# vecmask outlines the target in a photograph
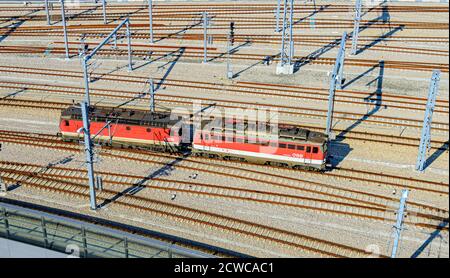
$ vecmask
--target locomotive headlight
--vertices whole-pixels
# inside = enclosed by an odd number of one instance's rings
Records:
[[[80,134],[84,129],[84,127],[82,127],[77,130],[77,134]]]

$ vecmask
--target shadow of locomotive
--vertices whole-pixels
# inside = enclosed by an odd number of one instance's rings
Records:
[[[351,148],[349,144],[340,142],[338,141],[331,141],[328,151],[328,164],[332,166],[328,168],[327,167],[327,171],[331,171],[332,170],[340,164],[348,155],[353,149]]]

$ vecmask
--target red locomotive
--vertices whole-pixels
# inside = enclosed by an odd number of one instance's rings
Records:
[[[213,131],[205,130],[205,126],[212,124],[208,121],[204,121],[200,130],[195,135],[192,146],[194,155],[220,158],[244,162],[249,162],[268,165],[286,167],[291,167],[295,169],[305,168],[321,170],[325,169],[327,156],[327,138],[325,134],[311,131],[293,126],[280,126],[276,138],[271,137],[269,130],[261,132],[261,128],[257,128],[245,122],[236,124],[242,124],[243,128],[239,131],[233,128],[228,130],[224,127],[214,127]],[[270,130],[270,125],[266,127]],[[253,132],[258,129],[258,133]]]
[[[211,120],[203,121],[200,127],[195,128],[192,124],[179,124],[182,118],[178,117],[174,120],[170,118],[170,113],[160,112],[155,113],[122,109],[100,108],[90,108],[89,116],[91,124],[90,128],[91,136],[96,137],[96,142],[123,147],[143,147],[156,150],[171,151],[189,151],[194,155],[229,160],[262,164],[276,166],[322,170],[326,168],[327,150],[327,137],[324,133],[315,132],[293,126],[280,126],[276,137],[254,132],[256,128],[247,122],[235,123],[243,126],[240,131],[234,128],[228,129],[224,126],[216,126],[212,131],[206,130],[206,126],[211,124]],[[70,107],[62,112],[60,125],[60,129],[63,140],[70,141],[79,140],[83,135],[77,132],[83,127],[81,111],[80,107]],[[171,131],[174,127],[178,128],[176,132]]]
[[[177,135],[171,137],[170,133],[172,126],[179,122],[180,118],[173,120],[170,119],[170,113],[147,113],[142,111],[138,111],[123,109],[118,109],[91,107],[89,112],[91,136],[99,138],[95,140],[106,145],[111,145],[123,147],[131,147],[136,146],[149,147],[160,150],[175,149],[180,145],[181,137]],[[60,123],[60,130],[63,140],[68,141],[72,141],[79,140],[82,135],[78,132],[83,126],[82,116],[80,107],[72,106],[62,112]]]

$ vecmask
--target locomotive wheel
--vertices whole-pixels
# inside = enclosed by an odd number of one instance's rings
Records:
[[[278,167],[287,168],[290,166],[288,164],[279,162],[274,162],[268,161],[264,164],[267,165]]]
[[[280,163],[278,162],[274,165],[276,166],[284,168],[288,168],[289,166],[289,165],[285,163]]]
[[[246,162],[248,161],[244,158],[240,157],[230,157],[230,161]]]

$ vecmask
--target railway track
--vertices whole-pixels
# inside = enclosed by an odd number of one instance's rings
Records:
[[[242,11],[269,11],[273,12],[276,8],[275,4],[258,3],[258,5],[242,3],[209,3],[206,5],[202,3],[197,3],[194,2],[189,4],[179,3],[174,4],[170,3],[156,3],[153,8],[155,12],[164,11],[173,11],[174,8],[181,12],[202,10],[217,11],[231,11],[235,12]],[[381,12],[386,10],[390,13],[394,12],[411,13],[424,12],[422,13],[435,12],[448,12],[449,8],[444,5],[429,6],[415,5],[400,5],[384,4],[382,5],[363,7],[363,12]],[[108,6],[108,11],[126,11],[126,10],[142,12],[140,9],[146,9],[146,3],[138,4],[134,4],[118,5],[111,2]],[[19,6],[9,5],[2,5],[2,10],[6,12],[26,12],[39,10],[44,11],[43,5]],[[347,4],[325,4],[321,12],[325,13],[346,12],[351,11],[355,6]],[[300,7],[293,7],[296,13],[304,12],[308,13],[316,11],[321,5],[305,4]],[[87,9],[92,10],[102,10],[100,5],[83,4],[83,7],[68,7],[68,11],[81,12]],[[55,9],[58,9],[58,5],[55,5]]]
[[[238,20],[240,19],[253,18],[248,15],[256,15],[260,18],[264,18],[265,15],[268,20],[273,20],[276,5],[264,6],[260,4],[256,6],[213,6],[209,5],[187,6],[180,5],[163,7],[159,4],[153,7],[154,18],[159,19],[173,19],[182,16],[190,15],[194,16],[203,11],[207,11],[211,15],[216,18],[233,16]],[[364,13],[372,12],[377,13],[390,13],[407,12],[440,13],[448,12],[448,7],[443,6],[429,7],[403,7],[386,5],[382,6],[362,8]],[[146,4],[138,6],[108,6],[108,19],[112,20],[123,17],[129,17],[135,20],[143,20],[148,18]],[[309,14],[318,13],[321,15],[343,13],[347,14],[352,12],[355,7],[349,6],[338,6],[329,4],[318,7],[301,5],[301,7],[294,7],[294,14]],[[100,6],[90,6],[86,5],[82,8],[67,8],[67,15],[70,20],[102,20],[103,17]],[[11,7],[1,8],[6,12],[28,12],[23,15],[18,15],[13,18],[20,20],[38,21],[45,20],[45,15],[37,12],[44,12],[43,7],[36,6],[28,9],[15,10]],[[54,19],[60,20],[60,15],[57,13],[52,15]],[[12,18],[9,16],[5,16],[4,21]],[[172,12],[174,8],[178,11],[176,13]]]
[[[24,27],[12,30],[0,27],[0,35],[32,37],[33,36],[50,36],[61,37],[62,31],[60,27]],[[111,31],[111,27],[107,25],[97,26],[84,25],[80,26],[68,26],[68,37],[71,38],[79,39],[82,34],[87,39],[102,39]],[[448,36],[405,36],[394,34],[394,35],[383,39],[387,42],[404,42],[419,43],[423,42],[441,44],[448,44],[449,40]],[[241,31],[234,36],[236,42],[245,42],[271,44],[279,44],[281,36],[273,33],[267,34],[244,33]],[[321,45],[338,40],[342,37],[338,36],[315,34],[303,34],[301,35],[293,34],[293,39],[296,45],[300,44],[311,45]],[[154,34],[156,40],[161,40],[165,38],[173,38],[185,40],[203,40],[203,34],[188,34],[185,32],[179,34],[169,33],[164,33],[162,29]],[[132,39],[149,39],[147,25],[133,28]],[[360,34],[358,41],[362,43],[370,43],[379,38],[379,36],[368,35]],[[214,41],[225,41],[227,35],[219,33],[213,33]],[[187,26],[172,26],[171,29],[182,29]],[[405,47],[407,49],[424,51],[427,49],[417,49]],[[158,28],[159,24],[155,24],[155,28]],[[198,31],[196,28],[191,31]],[[372,46],[372,48],[377,48],[377,46]]]
[[[343,139],[345,138],[366,141],[381,142],[391,144],[397,144],[407,146],[417,146],[420,139],[407,136],[400,136],[354,131],[354,130],[344,133],[342,133],[346,130],[335,128],[335,132],[339,132],[338,139]],[[25,88],[31,91],[42,91],[46,93],[53,91],[53,93],[82,95],[82,88],[77,87],[65,86],[60,87],[56,86],[50,86],[19,82],[12,82],[2,81],[7,84],[0,87],[19,90]],[[31,108],[56,109],[61,110],[66,108],[72,102],[62,102],[35,100],[29,100],[14,98],[6,98],[0,99],[0,105],[5,106]],[[106,97],[111,98],[124,98],[124,94],[130,96],[131,92],[117,90],[118,95],[110,95],[114,90],[92,90],[92,96]],[[445,149],[449,142],[440,140],[432,140],[432,148]],[[266,87],[277,86],[274,84],[253,83],[250,89],[255,90],[260,86]],[[303,124],[304,127],[310,129],[318,131],[322,131],[323,127],[312,125],[307,125]],[[445,107],[446,100],[437,100],[438,113],[440,107]],[[179,100],[179,104],[191,105],[193,102]],[[218,85],[204,82],[197,82],[205,84],[196,84],[199,85]],[[281,124],[296,124],[298,123],[285,121]],[[170,103],[170,100],[161,99],[160,102],[165,102]],[[173,80],[175,82],[190,83],[186,81],[183,81]],[[52,75],[49,72],[44,75]],[[130,78],[124,82],[130,82]],[[245,88],[247,82],[243,82]],[[418,97],[417,102],[422,100]],[[167,80],[170,84],[172,80]],[[13,71],[13,68],[8,71]]]
[[[347,202],[334,201],[295,195],[283,194],[269,191],[253,190],[229,186],[182,181],[159,177],[155,177],[143,184],[144,176],[97,171],[97,174],[101,175],[104,182],[104,188],[113,189],[118,195],[133,195],[141,190],[173,193],[173,192],[207,198],[223,198],[235,201],[253,202],[260,204],[300,209],[332,214],[347,217],[355,217],[367,220],[389,221],[394,223],[396,210],[394,206],[388,207],[373,206],[369,204],[354,204]],[[74,183],[80,186],[88,184],[87,174],[84,170],[55,167],[46,168],[41,165],[33,164],[0,161],[0,166],[3,178],[12,182],[21,184],[33,179],[56,180],[62,183],[66,182],[70,184]],[[442,212],[443,215],[447,214],[447,218],[429,213],[417,212],[414,206],[408,210],[408,221],[404,224],[435,230],[442,222],[448,222],[448,212]]]
[[[449,56],[448,50],[412,47],[404,47],[381,45],[375,45],[370,47],[372,51],[396,53],[445,57]],[[249,43],[253,44],[272,45],[274,48],[279,46],[279,38],[257,39],[242,36],[242,38],[236,38],[234,42],[244,45]],[[163,40],[171,38],[182,40],[183,42],[190,41],[198,41],[196,43],[200,43],[203,39],[203,35],[182,35],[173,36],[170,34],[165,35],[156,35],[153,37],[157,40]],[[303,47],[307,46],[322,47],[333,40],[328,41],[300,40],[302,41],[295,42],[296,46]],[[176,50],[181,48],[178,44],[178,47],[162,45],[153,45],[150,50],[156,54],[163,53],[160,51],[168,48]],[[0,49],[1,53],[21,53],[25,54],[22,47],[18,46],[16,47],[7,47]],[[191,46],[187,45],[182,47],[188,52],[197,53],[204,48],[196,46]],[[213,35],[215,42],[222,42],[224,46],[227,40],[225,35]],[[84,33],[85,37],[91,39],[101,39],[103,36],[91,33]],[[148,39],[149,35],[143,33],[134,35],[135,38],[144,40]],[[421,40],[409,41],[412,42],[417,42],[432,43],[436,41],[423,38]],[[148,45],[133,43],[131,47],[149,48]],[[214,51],[218,53],[216,50],[221,46],[217,44],[217,47],[208,47],[208,51]],[[36,37],[44,36],[54,36],[59,39],[58,35],[48,34],[40,34]],[[53,41],[54,45],[63,45],[63,42],[57,41]],[[221,53],[211,59],[216,59],[224,55],[224,53]],[[366,41],[368,46],[372,41],[369,38],[361,41]],[[70,45],[77,45],[80,43],[78,42],[71,42]],[[74,35],[71,37],[78,39],[79,35]],[[119,47],[125,47],[125,44],[118,44]],[[34,52],[39,53],[43,49],[38,49]],[[60,53],[59,48],[56,52]]]
[[[437,69],[448,74],[448,64],[440,63],[416,62],[386,60],[383,65],[387,69],[392,69],[410,71],[431,71]],[[61,55],[65,54],[65,47],[50,46],[44,47],[38,46],[34,47],[28,46],[16,46],[6,45],[0,47],[0,53],[31,55]],[[307,57],[301,56],[294,56],[293,59],[300,65],[310,64],[325,65],[334,65],[336,58]],[[345,65],[357,67],[377,67],[380,60],[351,58],[347,58]],[[238,53],[234,53],[231,57],[232,60],[238,60],[258,62],[262,63],[266,59],[267,55],[262,54]],[[100,49],[96,55],[107,57],[111,57],[126,56],[128,52],[124,49]],[[203,52],[199,50],[196,51],[185,51],[180,57],[180,59],[194,59],[199,61],[203,59]],[[224,53],[219,51],[210,51],[207,58],[212,61],[217,61],[226,60]],[[133,56],[142,59],[148,58],[151,49],[148,46],[148,50],[143,50],[133,49]],[[152,51],[151,56],[155,58],[167,57],[167,55],[177,55],[172,52],[174,51],[161,50],[157,51]],[[78,47],[73,47],[69,45],[69,55],[78,56]],[[273,62],[277,62],[280,58],[276,55],[272,55]]]
[[[233,93],[244,95],[270,97],[281,97],[295,100],[302,99],[323,102],[328,101],[328,93],[326,89],[310,87],[290,86],[284,86],[277,84],[258,83],[248,82],[238,82],[232,85],[186,80],[164,79],[164,87],[189,88],[203,90],[220,93],[222,92]],[[378,103],[377,99],[378,95],[374,95],[364,92],[345,90],[336,92],[335,103],[357,105],[372,109],[379,107],[386,109],[391,108],[418,111],[425,111],[426,99],[419,97],[413,97],[390,94],[383,92],[383,99],[382,103]],[[83,88],[74,86],[66,86],[48,85],[28,82],[8,81],[0,81],[0,88],[18,90],[25,88],[30,91],[43,91],[63,93],[66,91],[80,92]],[[135,95],[136,93],[132,91],[122,90],[113,90],[93,89],[94,95],[103,96],[107,96],[102,92],[116,93],[120,96]],[[438,99],[434,113],[441,114],[449,114],[448,104],[447,100]],[[0,72],[4,71],[0,67]]]
[[[157,32],[155,36],[157,40],[172,38],[184,40],[203,40],[203,34],[186,34],[187,29],[197,30],[201,22],[200,12],[209,11],[214,21],[214,25],[209,28],[211,32],[223,30],[228,31],[228,23],[233,20],[240,32],[235,37],[236,42],[247,42],[267,44],[279,44],[280,35],[273,35],[274,17],[273,13],[275,6],[256,6],[243,6],[232,8],[235,6],[172,6],[162,7],[155,5],[154,10],[154,28]],[[361,29],[370,28],[419,28],[440,29],[444,30],[448,29],[448,23],[424,22],[392,21],[386,22],[378,19],[374,20],[362,20]],[[17,36],[56,36],[61,37],[62,33],[60,26],[15,26],[0,28],[0,35]],[[82,34],[89,38],[101,39],[111,31],[111,24],[84,24],[69,26],[69,36],[77,38]],[[430,50],[425,48],[388,46],[384,45],[372,45],[370,50],[448,57],[448,50]],[[133,22],[140,21],[146,22],[148,16],[146,7],[141,5],[130,8],[130,12],[114,12],[124,8],[118,7],[108,7],[108,13],[109,21],[130,16]],[[340,38],[324,39],[331,36],[301,34],[293,36],[296,44],[314,46],[323,46]],[[101,20],[103,15],[100,10],[91,7],[86,10],[86,8],[70,10],[76,14],[68,14],[69,19],[80,20],[84,23],[90,20]],[[315,18],[315,28],[353,28],[353,21],[347,18],[339,19]],[[421,42],[439,42],[448,43],[448,37],[419,37],[409,38],[395,34],[394,37],[384,38],[383,41],[399,41],[403,40]],[[148,39],[148,23],[132,23],[133,39]],[[340,12],[353,13],[353,7],[343,7],[331,5],[326,5],[318,10],[319,14]],[[369,7],[366,12],[378,12],[389,13],[401,10],[410,11],[409,7],[382,6],[384,7]],[[45,14],[34,14],[25,17],[17,16],[13,19],[19,22],[28,21],[45,21]],[[448,11],[448,7],[438,7],[423,7],[420,12],[443,12]],[[312,14],[315,10],[308,11],[311,7],[295,7],[297,14]],[[270,30],[270,34],[240,34],[248,30]],[[360,41],[370,43],[380,38],[376,36],[361,36]],[[226,34],[211,34],[215,41],[226,42]],[[308,16],[303,20],[299,20],[296,24],[300,28],[309,27]],[[179,33],[163,33],[167,31],[178,31],[186,28],[186,31]],[[8,16],[4,16],[3,21],[13,20]],[[176,7],[177,12],[167,12]],[[59,21],[57,13],[53,19]],[[4,54],[14,50],[3,50]],[[36,11],[36,7],[29,11]]]
[[[179,105],[192,106],[195,102],[189,99],[205,101],[214,101],[215,107],[234,108],[232,109],[243,108],[250,108],[247,106],[254,106],[249,102],[230,102],[217,99],[192,97],[174,96],[171,94],[158,94],[158,98],[156,98],[158,102],[172,104],[175,100]],[[421,124],[420,120],[416,120],[401,118],[378,116],[383,120],[363,120],[371,123],[386,126],[396,126],[421,128]],[[279,110],[279,114],[287,114],[300,117],[313,118],[326,118],[326,110],[303,108],[281,107],[298,110],[306,110],[315,114],[309,114],[306,112],[298,112]],[[78,96],[79,99],[84,94],[81,88],[77,88],[79,91],[73,91],[74,87],[70,92],[66,89],[54,89],[55,86],[51,86],[54,88],[47,88],[43,89],[35,88],[27,88],[27,92],[35,91],[39,92],[65,94]],[[126,96],[115,95],[113,96],[109,94],[113,91],[112,90],[102,93],[96,93],[94,89],[92,92],[91,97],[104,98],[117,99],[123,102],[135,99],[136,93],[129,92]],[[351,121],[358,120],[358,117],[363,119],[367,116],[354,113],[337,112],[336,110],[334,118],[342,120]],[[444,132],[448,130],[448,123],[435,121],[433,129]],[[2,105],[9,105],[14,106],[15,99],[7,100],[1,100]],[[275,108],[279,109],[281,106],[275,105],[258,104],[258,108],[262,107]],[[42,105],[49,104],[52,106],[58,102],[47,102],[43,101]],[[22,89],[23,87],[6,86],[7,89],[12,87],[18,90]],[[384,121],[384,119],[393,120],[393,122]],[[322,111],[322,115],[317,113],[318,111]],[[231,105],[228,103],[237,104],[239,105]],[[141,98],[140,101],[146,101]],[[60,109],[63,104],[57,108]],[[0,85],[0,88],[5,86]],[[77,97],[71,98],[76,99]]]
[[[234,82],[233,84],[217,83],[201,81],[166,78],[163,85],[169,87],[178,87],[221,92],[225,91],[230,92],[240,93],[248,95],[273,96],[298,99],[299,97],[310,100],[324,101],[328,101],[329,92],[328,88],[298,86],[281,84],[255,82],[241,81]],[[382,106],[386,108],[410,109],[417,111],[425,111],[424,107],[428,98],[421,97],[407,96],[399,95],[383,91],[383,100],[382,104],[376,104],[378,96],[368,92],[351,90],[341,90],[337,89],[335,95],[335,103],[356,104],[362,104],[365,106]],[[0,66],[0,72],[11,73],[37,75],[47,75],[59,77],[61,70],[56,70],[45,68],[27,68],[29,67]],[[449,100],[437,98],[434,113],[449,113]],[[48,85],[25,82],[1,81],[7,89],[10,84],[12,88],[18,88],[13,86],[14,85],[30,88],[29,87],[47,86]],[[111,74],[120,82],[127,82],[122,79],[127,78],[130,82],[137,81],[146,82],[149,78],[142,76],[132,76],[117,74]],[[82,77],[79,72],[66,70],[64,76],[76,78]],[[102,73],[94,73],[94,80],[100,80],[103,78]],[[59,88],[72,89],[79,89],[79,87],[69,86],[55,86]],[[119,90],[111,90],[119,92],[128,92]],[[162,79],[159,79],[160,84]]]
[[[220,99],[212,97],[207,97],[183,96],[157,92],[157,96],[160,102],[171,102],[176,101],[176,103],[192,106],[195,101],[203,101],[209,103],[214,103],[215,107],[232,108],[261,108],[270,109],[275,108],[281,114],[305,118],[303,117],[321,119],[326,118],[327,113],[326,109],[303,107],[298,107],[290,105],[279,105],[264,103],[257,103],[245,101],[239,101]],[[334,111],[334,118],[336,119],[354,122],[359,120],[371,124],[417,128],[421,128],[423,120],[410,118],[374,115],[340,111]],[[111,74],[107,77],[97,74],[91,74],[91,78],[99,78],[116,82],[139,83],[143,84],[147,81],[137,77],[141,81],[135,80],[131,77],[123,75]],[[55,89],[51,88],[56,86],[47,87],[44,85],[38,85],[42,87],[40,90],[50,93],[57,93],[83,95],[83,88],[69,87],[68,86]],[[116,90],[117,95],[111,95],[112,90],[102,91],[105,93],[91,93],[92,96],[106,97],[123,99],[124,101],[129,100],[135,97],[136,93]],[[436,120],[432,124],[435,130],[444,132],[448,131],[448,123]],[[68,71],[68,73],[53,73],[54,76],[69,77],[77,77],[81,78],[81,75],[73,71]],[[20,85],[16,89],[24,88],[24,84]],[[39,89],[29,89],[38,91]]]
[[[354,131],[344,132],[344,129],[334,128],[334,131],[340,133],[336,136],[338,140],[342,140],[346,139],[367,142],[372,142],[412,147],[417,147],[419,143],[420,138],[401,135],[401,136],[382,134],[370,132]],[[73,104],[71,102],[54,102],[31,100],[7,99],[0,100],[0,106],[4,106],[21,108],[44,109],[62,110]],[[441,150],[445,151],[448,150],[449,141],[441,140],[431,139],[431,150]],[[323,132],[323,127],[304,124],[300,125],[294,122],[285,121],[280,123],[286,125],[295,125],[315,131]]]
[[[448,50],[419,47],[376,45],[369,47],[374,51],[402,53],[407,54],[448,57]],[[272,45],[278,48],[280,37],[273,36],[235,35],[235,43],[248,44]],[[203,39],[203,35],[197,34],[189,34],[175,35],[169,33],[165,34],[154,34],[155,40],[159,40],[172,39],[181,40],[185,43],[191,41],[194,43],[200,43]],[[301,47],[321,47],[335,41],[339,38],[332,38],[328,40],[324,39],[310,39],[302,37],[300,38],[294,38],[295,45]],[[448,38],[444,39],[422,37],[417,39],[412,38],[408,39],[400,39],[392,38],[384,40],[387,42],[400,42],[423,43],[437,43],[448,44]],[[30,37],[54,37],[58,40],[62,35],[58,33],[50,33],[29,33],[25,34],[15,33],[10,34],[7,36]],[[105,37],[105,33],[83,32],[84,39],[98,40]],[[18,47],[7,47],[0,50],[4,53],[22,53],[23,48]],[[222,42],[224,46],[227,41],[226,35],[218,34],[213,34],[214,42]],[[136,33],[133,34],[133,39],[149,40],[149,37],[148,32]],[[198,51],[203,50],[203,47],[185,45],[184,47],[188,54],[190,52],[197,53],[192,51],[194,49]],[[369,45],[378,38],[359,38],[360,42]],[[161,49],[172,48],[165,45],[155,45],[151,46],[151,51],[157,51]],[[149,48],[149,46],[144,44],[132,43],[132,48],[139,47]],[[68,34],[73,39],[79,39],[81,34]],[[54,41],[54,45],[63,45],[61,41]],[[70,42],[71,45],[78,45],[80,41]],[[208,51],[219,49],[217,47],[209,47]],[[118,44],[118,46],[126,46],[123,44]],[[177,45],[177,50],[181,47]]]
[[[256,6],[253,4],[237,2],[225,3],[214,3],[214,2],[205,4],[200,2],[180,3],[161,2],[156,4],[154,8],[164,10],[173,10],[173,8],[184,9],[197,9],[201,7],[212,9],[231,9],[229,8],[241,9],[245,8],[252,9],[268,9],[273,10],[277,6],[272,3],[260,3]],[[385,3],[366,7],[372,11],[379,11],[387,8],[391,11],[395,11],[416,12],[432,10],[439,10],[448,11],[448,7],[444,5],[405,5],[393,3]],[[38,8],[44,9],[42,5],[37,5],[33,4],[25,6],[8,3],[1,7],[8,11],[25,11],[34,10]],[[147,6],[144,0],[143,3],[137,4],[125,4],[109,3],[108,8],[112,10],[134,10],[138,8],[146,8]],[[327,4],[326,7],[334,10],[333,11],[354,9],[352,4],[338,4],[334,3],[332,4]],[[74,6],[69,8],[72,10],[78,10],[82,11],[88,8],[101,8],[100,4],[84,3],[80,7]],[[300,10],[309,9],[314,12],[314,7],[321,6],[318,4],[310,4],[306,3],[300,7],[295,8]],[[54,5],[55,9],[57,9],[58,5]]]
[[[317,256],[334,257],[358,257],[370,255],[366,251],[356,248],[284,230],[247,221],[232,217],[221,215],[162,201],[152,198],[142,197],[129,194],[124,194],[115,190],[105,189],[97,193],[97,201],[101,204],[109,204],[113,198],[115,207],[119,206],[130,211],[130,209],[140,212],[174,220],[178,223],[202,227],[203,229],[207,227],[221,233],[255,239],[266,244],[273,244],[295,249],[309,252]],[[62,181],[58,179],[36,175],[26,176],[20,182],[21,186],[28,187],[43,192],[57,194],[62,197],[78,199],[88,200],[89,196],[88,188],[84,185],[67,181]],[[17,178],[12,178],[6,177],[5,180],[9,182],[13,181]]]
[[[282,188],[286,190],[292,190],[306,194],[311,197],[320,198],[324,201],[324,197],[343,202],[351,203],[357,205],[373,206],[379,208],[390,207],[389,202],[395,204],[398,199],[375,194],[370,194],[366,192],[334,186],[334,180],[339,179],[347,181],[352,180],[377,186],[381,185],[399,190],[403,188],[436,194],[443,196],[448,195],[448,184],[413,178],[405,178],[400,176],[387,174],[382,176],[366,171],[339,167],[330,172],[318,173],[307,171],[302,171],[302,178],[292,178],[300,170],[291,170],[282,168],[272,167],[270,173],[265,169],[269,167],[248,163],[242,164],[213,159],[201,159],[193,157],[156,153],[147,151],[119,149],[102,147],[99,155],[129,162],[147,163],[154,164],[164,167],[168,165],[168,161],[177,161],[176,167],[188,171],[201,171],[205,173],[243,180],[253,183],[267,184],[274,188]],[[80,153],[83,148],[79,145],[61,141],[53,135],[6,131],[0,131],[0,140],[6,143],[26,145],[35,147],[46,148],[74,153]],[[412,203],[417,206],[440,214],[444,211],[422,204]],[[319,182],[318,178],[324,177],[320,175],[325,175],[331,184]],[[243,170],[241,165],[248,165],[247,169]],[[299,188],[299,184],[304,185]]]
[[[271,89],[261,92],[257,92],[249,90],[233,89],[240,85],[220,85],[210,86],[201,84],[197,85],[195,81],[165,80],[164,87],[175,87],[199,89],[206,90],[209,92],[213,91],[222,92],[226,91],[228,93],[232,92],[247,95],[259,95],[272,97],[277,96],[295,99],[301,98],[307,100],[321,101],[323,102],[327,101],[325,91],[318,88],[311,88],[310,91],[304,91],[299,94],[295,93],[291,94],[274,94],[267,92]],[[42,84],[25,82],[7,81],[0,81],[0,88],[18,90],[25,90],[29,92],[43,92],[65,94],[74,94],[83,95],[83,87],[69,86],[48,85]],[[386,96],[382,104],[376,104],[374,99],[370,99],[366,102],[367,98],[357,98],[357,101],[351,100],[338,99],[334,102],[339,103],[357,105],[372,109],[379,107],[386,109],[389,108],[395,108],[416,111],[425,111],[424,103],[393,100],[386,100]],[[92,96],[102,97],[121,98],[131,97],[137,94],[133,91],[110,89],[112,90],[94,89]],[[448,114],[448,108],[443,104],[438,103],[434,112],[437,113]],[[402,103],[406,105],[411,105],[411,107],[407,107],[396,105],[390,105],[387,103]],[[400,99],[422,100],[418,98],[413,97],[409,98],[399,96]],[[158,96],[164,97],[166,96],[171,97],[171,94],[162,94]],[[352,91],[349,96],[344,98],[352,98],[356,99],[356,97],[351,95]],[[257,87],[250,87],[250,89],[257,89]],[[322,95],[322,97],[317,97],[317,95]],[[166,100],[162,99],[160,101],[164,102]],[[320,93],[321,90],[325,93]],[[116,95],[111,95],[112,92]],[[445,104],[445,101],[440,102]]]
[[[209,14],[213,19],[213,24],[208,30],[229,30],[229,22],[233,20],[240,30],[270,30],[274,28],[276,22],[274,17],[265,19],[253,17],[249,17],[245,19],[235,16],[234,12],[219,14],[224,18],[220,18],[218,14]],[[370,20],[361,20],[361,28],[364,29],[370,28],[388,29],[402,26],[403,29],[414,30],[445,30],[449,28],[449,23],[431,22],[392,21],[387,22]],[[155,14],[154,19],[161,21],[179,22],[181,24],[155,23],[156,31],[167,30],[179,30],[186,27],[185,22],[191,23],[193,19],[200,18],[202,10],[194,13],[185,15],[176,14],[171,17],[167,15],[162,18]],[[315,29],[348,29],[353,27],[353,20],[345,19],[319,19],[315,19]],[[121,13],[115,14],[108,13],[107,20],[111,22],[117,21],[130,15]],[[40,22],[45,22],[46,15],[26,18],[20,18],[19,21],[31,21],[36,20]],[[295,24],[296,28],[310,28],[310,23],[307,21],[301,21]],[[148,21],[148,15],[142,16],[131,16],[129,20],[136,21]],[[130,27],[133,29],[147,27],[145,23],[132,23]],[[102,28],[112,25],[92,24],[85,29],[98,28]],[[90,14],[89,15],[77,16],[77,20],[84,21],[92,19]],[[41,30],[51,30],[55,28],[51,26],[49,27],[41,27]],[[53,20],[61,21],[61,16],[52,16]],[[255,12],[249,11],[248,15],[255,15]],[[14,31],[27,27],[17,27]],[[103,20],[101,17],[96,20]],[[9,20],[8,17],[3,20]]]

